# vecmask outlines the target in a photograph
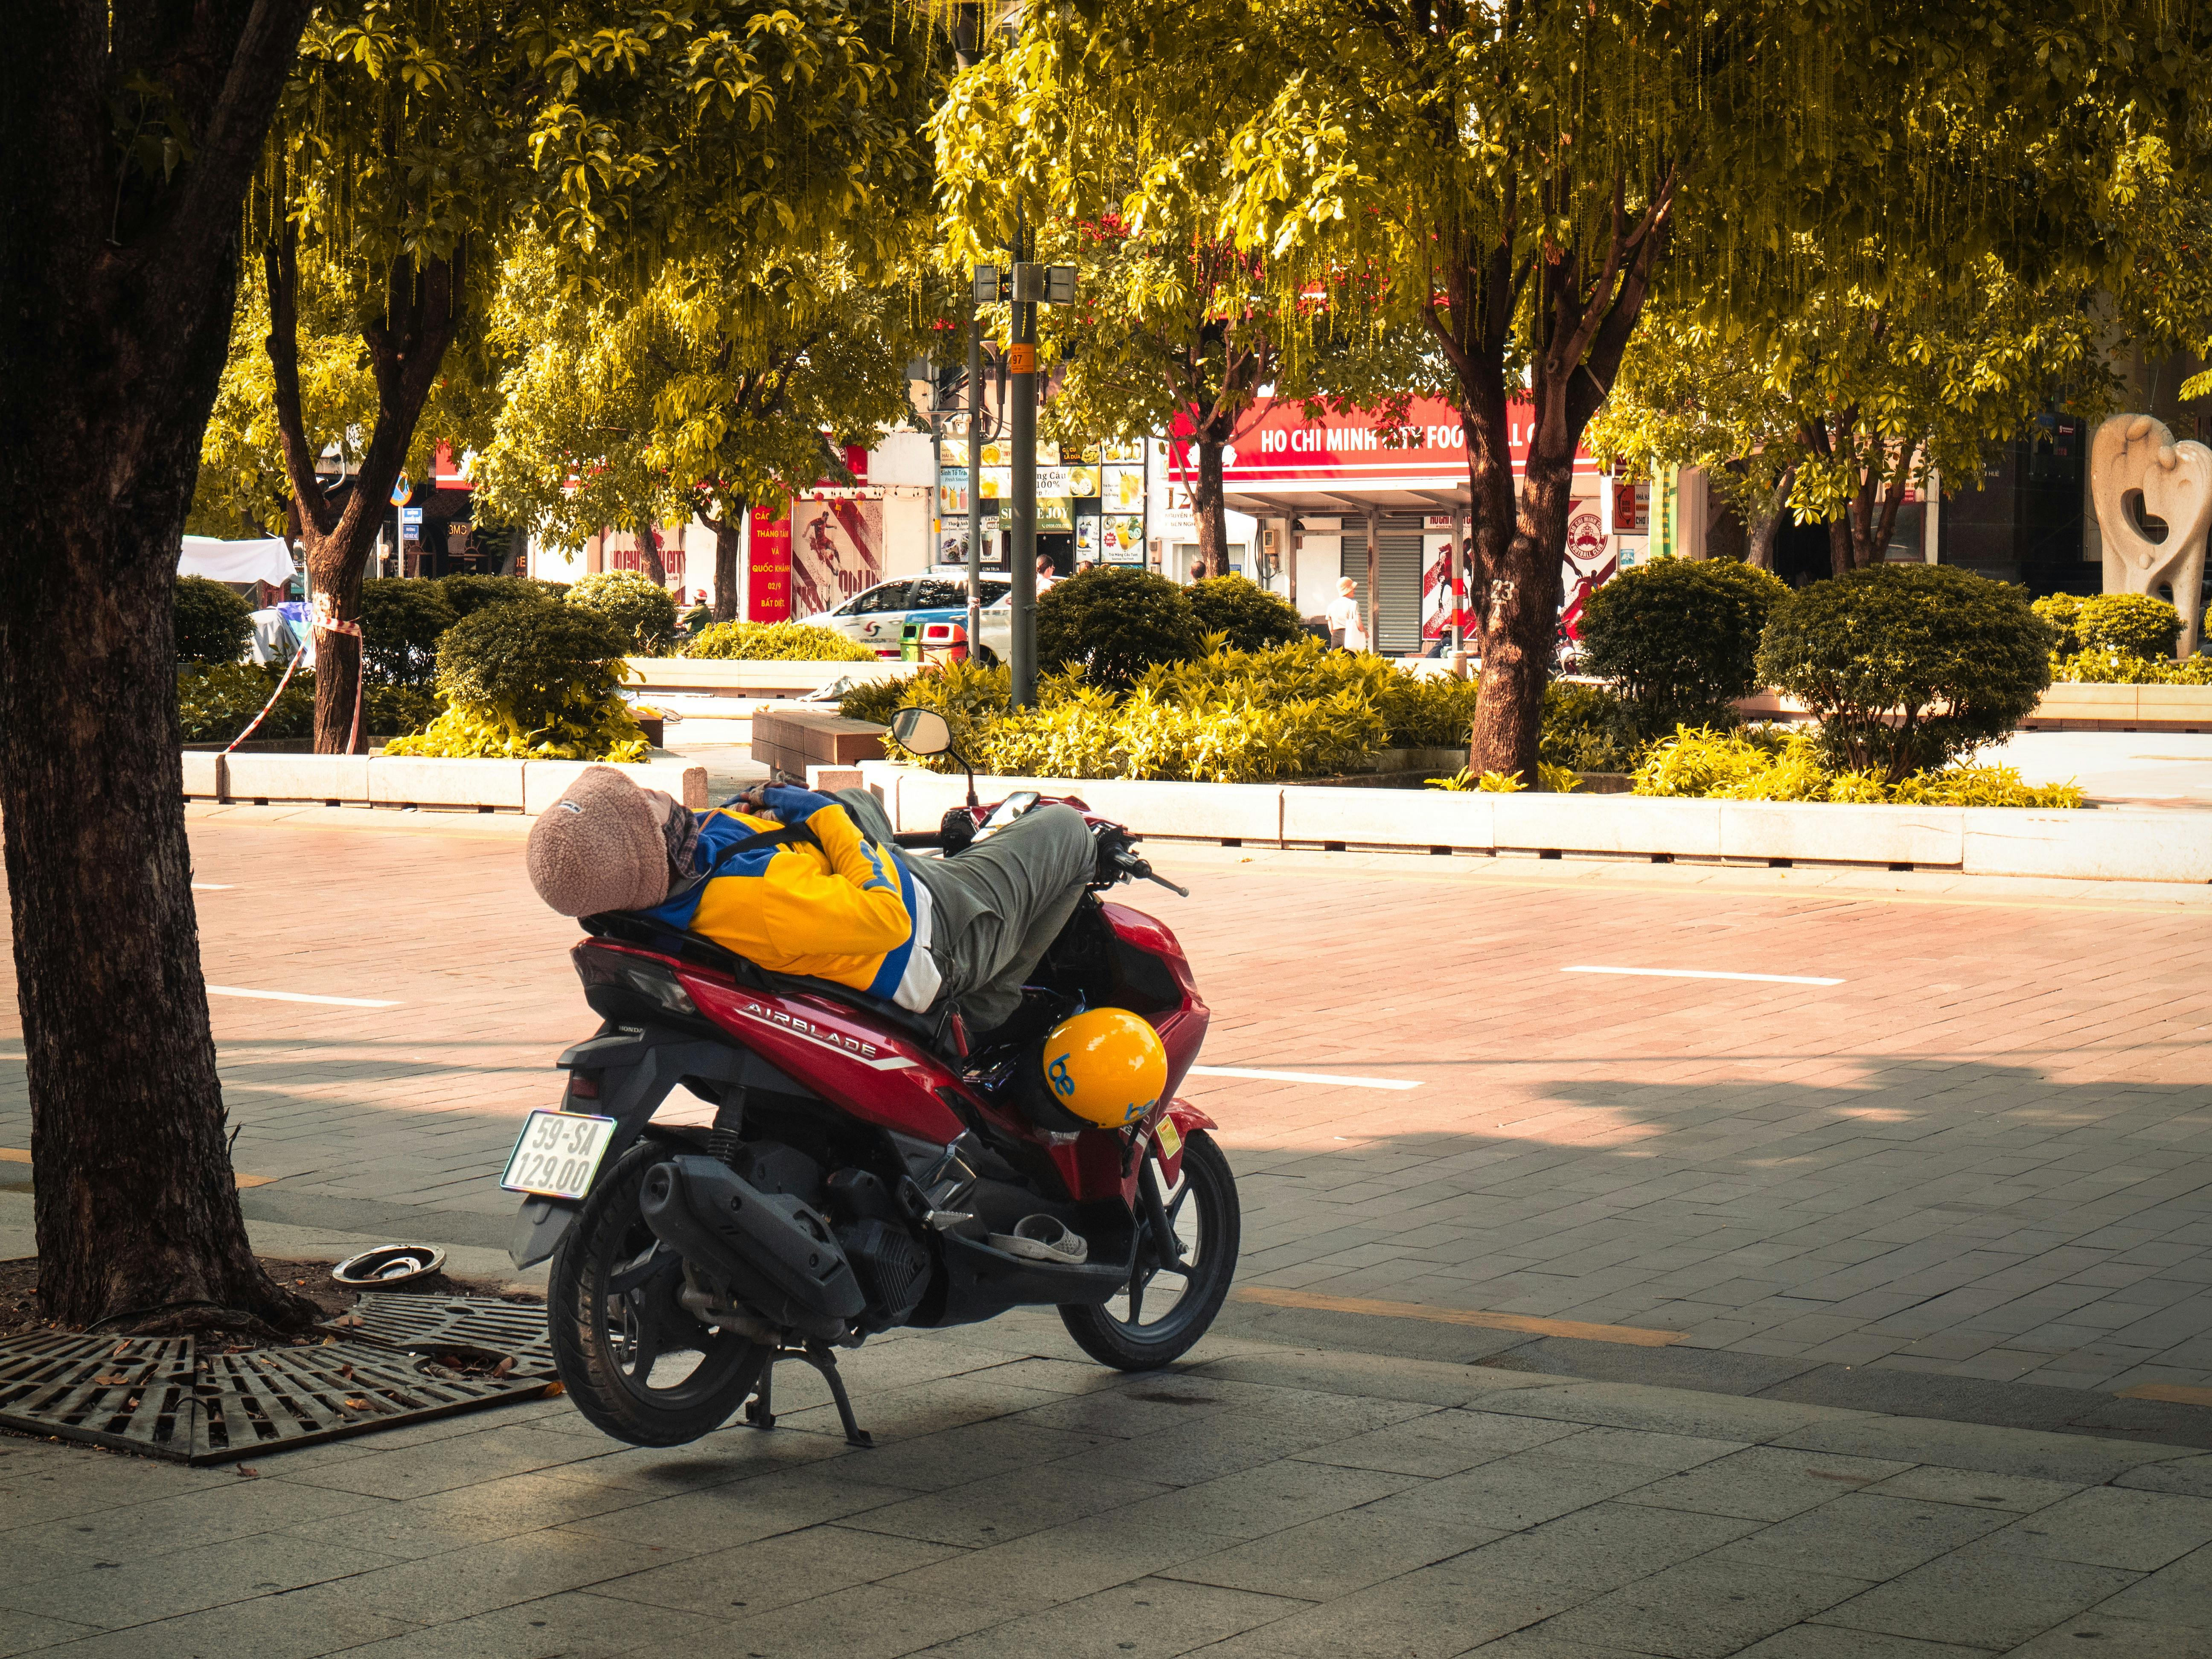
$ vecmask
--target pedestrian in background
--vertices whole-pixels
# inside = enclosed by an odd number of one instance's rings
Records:
[[[1342,577],[1339,583],[1339,597],[1327,607],[1324,616],[1329,626],[1333,647],[1357,653],[1370,650],[1370,643],[1357,596],[1357,583],[1352,577]]]
[[[1036,561],[1036,592],[1041,597],[1054,585],[1058,580],[1051,556],[1039,553]]]

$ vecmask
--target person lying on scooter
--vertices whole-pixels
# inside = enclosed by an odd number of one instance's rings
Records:
[[[828,979],[921,1012],[950,1003],[960,1012],[977,1047],[1022,1009],[1022,987],[1074,910],[1097,866],[1097,850],[1081,815],[1066,805],[1039,806],[953,859],[910,857],[893,846],[892,828],[873,796],[858,789],[830,796],[789,786],[769,786],[724,807],[695,814],[660,791],[642,789],[611,767],[586,769],[531,830],[526,857],[531,880],[543,900],[564,916],[629,910],[696,933],[772,971]]]

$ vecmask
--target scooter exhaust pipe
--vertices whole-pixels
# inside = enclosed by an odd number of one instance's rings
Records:
[[[685,1153],[655,1165],[647,1172],[639,1198],[641,1215],[656,1237],[695,1266],[727,1284],[736,1301],[756,1308],[770,1323],[828,1338],[838,1334],[866,1309],[866,1297],[828,1221],[793,1195],[761,1192],[715,1158]]]

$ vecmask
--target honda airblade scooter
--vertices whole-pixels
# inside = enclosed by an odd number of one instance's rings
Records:
[[[512,1255],[519,1267],[553,1259],[548,1313],[557,1370],[568,1395],[595,1425],[633,1444],[678,1445],[712,1431],[744,1408],[747,1423],[772,1427],[774,1366],[797,1360],[823,1375],[850,1442],[866,1446],[833,1355],[888,1328],[973,1324],[1018,1306],[1055,1306],[1073,1340],[1103,1364],[1134,1370],[1170,1364],[1203,1336],[1224,1303],[1236,1265],[1240,1218],[1235,1182],[1206,1115],[1172,1094],[1196,1058],[1209,1019],[1183,952],[1164,925],[1097,894],[1152,873],[1126,830],[1066,799],[1090,823],[1098,854],[1095,880],[1031,979],[1022,1012],[988,1052],[973,1053],[957,1013],[920,1015],[834,983],[771,973],[703,939],[623,913],[589,918],[572,958],[602,1030],[559,1056],[568,1079],[561,1109],[531,1115],[501,1184],[526,1194]],[[1084,1007],[1127,1008],[1153,1024],[1169,1056],[1169,1085],[1141,1119],[1119,1130],[1068,1117],[1044,1087],[1038,1062],[1045,1031]],[[985,811],[971,805],[948,815],[943,832],[896,839],[951,856],[1038,802],[1025,793]],[[716,1108],[706,1130],[653,1121],[678,1085]],[[936,716],[894,729],[916,753],[949,751],[951,738]],[[1072,1236],[1084,1245],[1080,1261],[1024,1252],[1018,1226],[1029,1234]]]

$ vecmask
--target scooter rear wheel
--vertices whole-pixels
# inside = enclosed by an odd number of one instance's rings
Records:
[[[556,1256],[549,1289],[549,1317],[556,1370],[568,1396],[588,1420],[611,1436],[637,1445],[672,1446],[694,1441],[727,1422],[753,1389],[769,1357],[768,1347],[700,1323],[677,1299],[684,1285],[682,1258],[659,1240],[642,1218],[638,1199],[647,1170],[667,1157],[666,1148],[650,1142],[634,1147],[593,1190]]]
[[[1191,1348],[1207,1331],[1224,1303],[1233,1277],[1239,1246],[1241,1216],[1234,1180],[1225,1157],[1206,1133],[1195,1129],[1188,1133],[1176,1184],[1162,1192],[1162,1206],[1182,1258],[1182,1270],[1164,1266],[1140,1218],[1137,1265],[1122,1293],[1103,1306],[1063,1305],[1059,1310],[1066,1330],[1080,1347],[1099,1363],[1123,1370],[1142,1370],[1168,1364]],[[1155,1179],[1160,1175],[1156,1163],[1147,1171]]]

